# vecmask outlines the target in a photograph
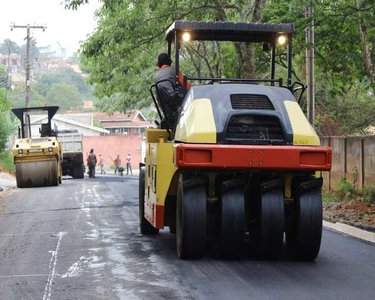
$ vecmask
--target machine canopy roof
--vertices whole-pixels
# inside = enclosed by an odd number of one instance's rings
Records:
[[[209,22],[187,21],[182,21],[178,20],[173,23],[166,32],[166,40],[173,43],[175,34],[181,34],[185,32],[189,32],[191,36],[191,40],[226,41],[249,42],[257,42],[255,43],[267,42],[273,44],[279,35],[283,35],[292,36],[294,32],[294,25],[291,23],[282,23],[278,24],[262,23],[229,22]]]

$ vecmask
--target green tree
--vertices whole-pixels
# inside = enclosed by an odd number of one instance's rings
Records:
[[[35,88],[41,95],[46,96],[49,90],[54,84],[59,83],[65,83],[76,86],[76,87],[81,94],[86,95],[90,93],[90,89],[84,81],[83,77],[79,74],[75,72],[70,68],[61,68],[63,69],[58,69],[48,73],[43,74],[36,82]]]
[[[20,54],[20,48],[17,44],[17,43],[9,39],[5,39],[2,44],[1,42],[0,45],[0,54],[9,54],[13,53]]]
[[[180,2],[172,0],[156,2],[151,0],[134,2],[129,0],[121,1],[103,1],[104,5],[98,14],[100,20],[96,31],[83,45],[81,51],[81,61],[86,71],[90,72],[89,83],[95,85],[94,94],[101,100],[97,105],[102,110],[112,109],[124,111],[135,106],[147,106],[150,102],[148,87],[152,81],[156,71],[155,62],[157,53],[165,49],[166,45],[163,41],[165,31],[176,19],[234,21],[260,21],[265,0],[244,1],[222,0],[211,1],[201,0]],[[203,49],[206,56],[189,63],[182,64],[182,67],[193,66],[187,71],[202,74],[208,73],[221,75],[223,71],[230,72],[225,69],[229,64],[223,64],[221,59],[223,54],[230,52],[235,56],[230,66],[235,72],[235,76],[250,77],[255,71],[253,56],[254,49],[250,45],[236,44],[233,49],[223,47],[218,43],[213,43],[205,48],[197,42],[197,45],[182,49],[182,55],[186,60],[191,59],[193,53],[199,52]],[[67,6],[74,9],[85,1],[66,1]]]
[[[25,98],[26,96],[25,91],[25,87],[24,85],[20,85],[13,90],[9,90],[7,96],[7,97],[10,102],[12,107],[15,108],[25,107]],[[32,85],[30,91],[30,100],[29,105],[30,107],[45,106],[46,104],[44,97],[42,96],[35,90],[34,85]]]
[[[9,88],[11,85],[11,80],[8,73],[6,72],[5,67],[4,65],[0,64],[0,88]]]
[[[330,1],[270,0],[266,1],[246,0],[219,0],[155,1],[151,0],[139,1],[124,0],[120,1],[102,0],[104,6],[98,13],[99,22],[97,30],[81,47],[81,61],[86,71],[90,73],[89,83],[95,86],[94,93],[100,99],[96,105],[103,110],[125,110],[129,108],[147,106],[150,102],[148,88],[156,71],[154,65],[156,54],[166,48],[163,39],[165,31],[175,19],[218,21],[257,21],[278,23],[283,22],[294,22],[296,33],[293,45],[294,53],[293,67],[295,80],[305,81],[305,51],[306,47],[305,30],[311,20],[305,17],[306,5],[314,4],[315,51],[316,105],[317,116],[316,126],[321,134],[349,134],[362,133],[369,126],[375,124],[374,104],[375,82],[374,62],[375,56],[375,2],[371,0],[340,0]],[[264,54],[254,61],[252,57],[258,50],[242,45],[229,45],[221,43],[205,46],[199,45],[182,50],[181,54],[184,59],[180,66],[191,75],[200,74],[211,74],[229,77],[237,76],[264,75],[268,72],[263,63]],[[75,9],[90,1],[84,0],[65,0],[66,8]],[[192,57],[197,52],[204,55],[202,59]],[[284,66],[279,64],[278,69],[282,70]]]
[[[46,105],[50,106],[52,105],[56,105],[60,107],[60,112],[64,112],[68,110],[76,111],[78,108],[83,107],[83,103],[80,97],[79,92],[75,85],[70,85],[66,83],[54,83],[51,87],[46,96]]]
[[[0,87],[0,155],[4,152],[6,145],[8,137],[10,134],[12,130],[12,128],[9,117],[9,112],[11,105],[10,101],[7,100],[7,89],[4,87]],[[0,67],[0,74],[4,72],[4,68],[1,64]]]

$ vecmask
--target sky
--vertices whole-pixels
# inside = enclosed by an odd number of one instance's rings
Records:
[[[79,42],[85,40],[87,35],[94,31],[96,24],[94,13],[100,6],[99,0],[89,0],[90,3],[79,7],[77,11],[68,10],[64,9],[63,0],[0,0],[0,43],[5,39],[9,39],[16,42],[20,46],[26,43],[24,39],[26,36],[26,28],[17,28],[10,30],[11,23],[15,23],[15,25],[27,25],[46,26],[46,30],[38,29],[31,29],[31,35],[36,41],[38,47],[45,46],[58,42],[67,49],[68,53],[76,52],[79,48]]]

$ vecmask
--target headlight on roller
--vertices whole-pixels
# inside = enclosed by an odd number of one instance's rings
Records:
[[[48,150],[49,152],[53,152],[53,148],[51,147],[49,147]]]
[[[23,154],[23,149],[18,149],[18,154]]]

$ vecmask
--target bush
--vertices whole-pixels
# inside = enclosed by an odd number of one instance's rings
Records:
[[[340,202],[340,200],[336,195],[335,193],[329,190],[326,190],[324,189],[322,194],[323,202]]]
[[[0,153],[0,171],[2,171],[11,172],[15,170],[14,161],[12,153],[8,151],[2,151],[4,152]]]
[[[351,183],[347,182],[344,178],[338,187],[335,194],[339,201],[351,200],[355,198],[358,194],[354,187]]]
[[[375,186],[369,186],[367,187],[363,187],[360,193],[362,197],[362,201],[367,202],[365,203],[375,204]]]

